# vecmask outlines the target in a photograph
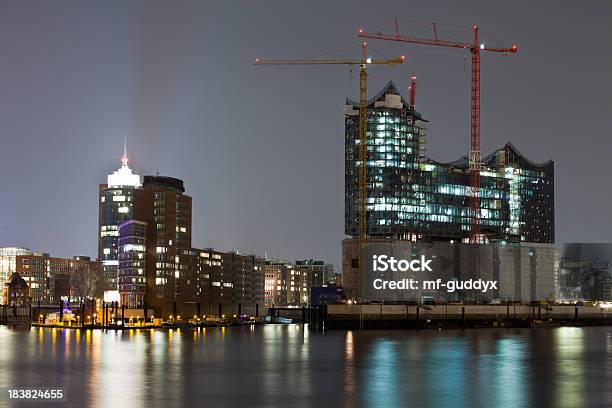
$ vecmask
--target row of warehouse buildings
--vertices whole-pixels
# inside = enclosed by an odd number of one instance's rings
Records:
[[[70,258],[53,257],[46,253],[36,253],[25,248],[7,247],[0,249],[0,286],[10,281],[12,274],[23,278],[28,285],[27,298],[21,301],[45,305],[56,304],[60,301],[78,301],[83,298],[104,298],[108,301],[117,300],[128,308],[142,308],[145,304],[161,313],[168,313],[173,308],[193,310],[191,305],[199,303],[204,313],[216,314],[220,307],[228,313],[237,313],[239,307],[245,313],[254,312],[259,307],[262,313],[265,307],[308,305],[311,301],[311,288],[340,284],[333,270],[333,266],[317,260],[306,260],[291,262],[280,262],[257,256],[215,250],[211,248],[201,249],[191,248],[182,255],[188,264],[183,274],[179,274],[174,283],[173,290],[164,298],[153,296],[155,285],[149,285],[150,278],[146,272],[146,250],[143,254],[142,264],[138,254],[129,249],[122,248],[117,290],[104,290],[103,267],[102,262],[82,256]],[[0,291],[0,304],[10,304],[10,299]],[[132,224],[132,219],[125,224]]]

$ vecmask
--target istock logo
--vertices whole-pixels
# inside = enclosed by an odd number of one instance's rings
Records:
[[[416,272],[421,271],[432,271],[429,265],[432,261],[431,259],[427,260],[423,254],[420,259],[407,260],[403,259],[398,260],[393,257],[390,257],[386,255],[373,255],[373,271],[378,272],[384,272],[389,271],[396,272],[400,271],[401,272],[412,271]]]

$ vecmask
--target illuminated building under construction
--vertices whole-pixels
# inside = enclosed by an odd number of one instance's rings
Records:
[[[453,242],[468,242],[472,229],[473,217],[470,205],[470,175],[467,155],[451,163],[440,163],[425,156],[425,119],[414,108],[414,95],[410,102],[406,101],[393,83],[389,83],[367,103],[367,183],[366,208],[368,237],[384,237],[423,242],[440,241]],[[480,175],[480,230],[486,242],[513,242],[554,243],[554,161],[538,163],[528,160],[512,144],[508,144],[483,157]],[[347,100],[345,110],[345,234],[354,237],[358,236],[358,179],[360,162],[358,158],[359,134],[359,103]]]

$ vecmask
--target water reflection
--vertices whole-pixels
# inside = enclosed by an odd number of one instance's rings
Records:
[[[578,407],[585,406],[584,393],[584,370],[583,366],[584,338],[584,330],[580,328],[568,328],[560,328],[555,331],[555,341],[556,345],[555,349],[557,356],[556,360],[557,364],[555,376],[559,392],[556,396],[556,405],[560,407]]]
[[[400,395],[404,393],[403,388],[401,360],[397,359],[397,344],[389,339],[384,339],[372,345],[372,350],[368,360],[367,368],[364,373],[369,380],[364,384],[366,387],[366,396],[368,396],[368,405],[373,406],[400,406]]]
[[[565,406],[610,405],[612,401],[612,337],[612,328],[586,328],[419,331],[341,331],[322,334],[297,325],[269,325],[264,327],[210,328],[198,330],[136,330],[127,332],[48,329],[15,330],[0,326],[0,386],[64,386],[70,402],[93,406],[194,405],[224,406],[335,405],[350,407],[358,405],[394,407],[431,405],[438,406]]]

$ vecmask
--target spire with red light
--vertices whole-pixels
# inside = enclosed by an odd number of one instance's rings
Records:
[[[124,138],[123,155],[121,161],[121,167],[113,173],[108,175],[107,180],[107,185],[110,187],[141,187],[140,176],[132,172],[128,165],[127,144],[127,137]]]

